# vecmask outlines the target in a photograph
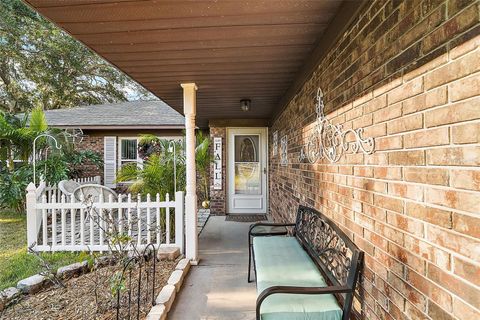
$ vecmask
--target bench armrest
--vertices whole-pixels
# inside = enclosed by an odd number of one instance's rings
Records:
[[[316,287],[309,287],[287,286],[272,286],[262,291],[258,297],[256,303],[256,319],[261,320],[260,315],[260,311],[261,305],[265,299],[271,295],[276,294],[332,294],[349,293],[353,291],[353,289],[346,286],[338,286]]]
[[[257,226],[277,226],[282,227],[280,226],[289,227],[297,225],[294,223],[280,223],[262,222],[258,222],[253,224],[252,224],[249,229],[248,235],[250,236],[253,229]],[[265,233],[265,235],[268,235],[268,233]]]

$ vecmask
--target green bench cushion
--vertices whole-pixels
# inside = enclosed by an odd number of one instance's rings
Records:
[[[254,237],[253,242],[257,280],[257,295],[270,286],[290,286],[323,287],[327,286],[322,275],[312,260],[294,237],[276,236],[269,237]],[[262,304],[260,312],[263,320],[341,320],[342,311],[335,297],[331,294],[318,295],[276,294],[266,298]]]

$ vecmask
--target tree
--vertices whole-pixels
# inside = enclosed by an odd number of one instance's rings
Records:
[[[47,109],[53,109],[73,107],[80,105],[122,101],[127,101],[127,91],[136,92],[138,98],[152,97],[150,93],[60,29],[18,0],[1,0],[0,5],[0,109],[13,113],[24,112],[32,109],[37,106]]]

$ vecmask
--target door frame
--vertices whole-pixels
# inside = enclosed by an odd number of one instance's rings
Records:
[[[260,214],[268,214],[269,210],[269,142],[268,127],[227,127],[226,130],[226,173],[225,198],[226,204],[225,208],[226,210],[226,214],[243,214],[241,215],[256,214],[251,212],[243,213],[231,212],[230,203],[230,183],[233,176],[231,173],[230,160],[231,162],[230,147],[234,144],[230,137],[232,131],[246,131],[240,133],[245,135],[252,134],[257,134],[255,133],[251,133],[251,129],[256,131],[260,130],[263,131],[265,147],[265,152],[263,156],[265,157],[265,174],[263,174],[263,169],[261,173],[264,177],[265,181],[263,185],[265,186],[264,194],[265,200],[265,213],[257,213]]]

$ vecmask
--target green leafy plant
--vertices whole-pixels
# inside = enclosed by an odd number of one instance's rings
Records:
[[[173,194],[174,190],[173,151],[164,150],[161,154],[151,154],[141,167],[135,163],[130,163],[122,167],[117,174],[117,182],[131,182],[128,189],[133,193],[138,193],[143,195],[150,194],[154,197],[158,192],[162,198],[167,193]],[[177,190],[183,190],[185,186],[185,168],[183,156],[180,155],[176,160],[177,172]]]
[[[210,165],[213,160],[213,157],[210,152],[210,140],[209,136],[205,134],[201,131],[199,131],[196,136],[196,141],[197,145],[195,151],[196,163],[196,167],[197,173],[199,177],[199,182],[201,187],[203,200],[209,200],[209,177]]]
[[[36,108],[29,114],[26,114],[19,116],[4,112],[0,112],[0,160],[6,163],[9,171],[14,171],[14,159],[28,161],[32,154],[33,150],[33,140],[39,135],[47,132],[48,127],[43,110]],[[47,146],[47,141],[44,139],[39,139],[38,144],[40,150],[43,147]],[[51,133],[57,135],[58,131],[54,132]]]
[[[4,170],[0,171],[0,208],[8,208],[17,212],[22,212],[25,207],[25,190],[28,184],[32,179],[32,172],[30,168],[26,167],[22,167],[18,169],[13,171]]]
[[[64,160],[68,165],[67,172],[69,178],[76,178],[81,177],[84,173],[84,165],[88,164],[96,167],[97,168],[103,168],[103,159],[101,155],[97,152],[90,150],[69,150],[64,153]]]

